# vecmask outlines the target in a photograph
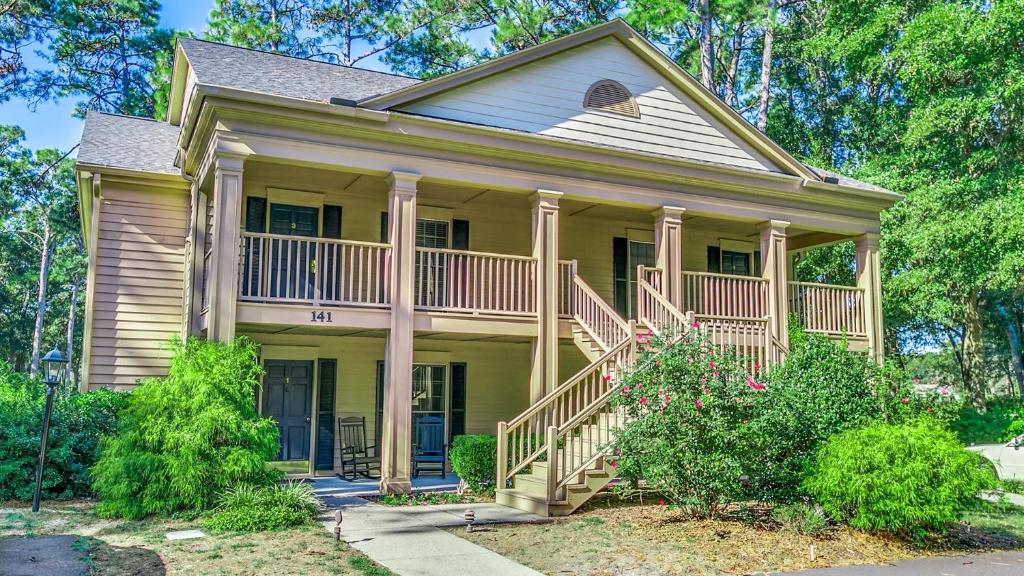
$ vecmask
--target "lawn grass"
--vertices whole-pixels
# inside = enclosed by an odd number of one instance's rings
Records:
[[[916,543],[891,536],[866,534],[843,527],[832,527],[820,534],[804,535],[772,521],[767,509],[735,510],[728,518],[720,520],[691,519],[681,511],[664,506],[621,501],[608,494],[570,517],[549,524],[490,526],[468,533],[458,528],[451,532],[547,574],[601,576],[625,573],[699,576],[757,573],[853,564],[874,564],[922,556],[968,553],[973,551],[1024,548],[1024,509],[1002,504],[981,503],[965,517],[965,523],[954,527],[948,533]],[[815,560],[810,560],[810,546],[814,546]]]
[[[325,575],[386,576],[390,573],[344,543],[336,543],[320,523],[292,529],[251,534],[232,533],[208,534],[206,538],[169,542],[164,535],[169,531],[198,528],[198,522],[178,519],[150,519],[142,521],[105,520],[95,516],[92,502],[81,501],[65,503],[45,503],[38,515],[22,505],[0,505],[0,538],[27,537],[55,534],[75,534],[80,536],[75,545],[91,567],[91,574],[101,575],[179,574],[193,576],[233,574],[260,575],[291,575],[318,576]]]

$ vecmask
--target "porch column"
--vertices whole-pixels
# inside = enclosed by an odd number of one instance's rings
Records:
[[[209,340],[230,341],[235,335],[236,305],[239,277],[242,190],[243,156],[218,153],[213,162],[214,171],[211,242],[212,248],[209,268],[206,272],[208,296],[208,329],[207,336]],[[197,257],[201,259],[206,255],[201,254]]]
[[[778,220],[771,220],[761,225],[760,241],[762,277],[768,280],[767,293],[768,314],[769,318],[768,335],[775,338],[786,350],[789,346],[788,324],[787,247],[786,229],[790,222]],[[769,358],[773,357],[771,340],[767,344]]]
[[[881,363],[884,355],[883,332],[883,322],[881,300],[881,278],[879,248],[879,235],[875,233],[868,233],[856,239],[856,272],[857,286],[863,289],[864,299],[863,303],[865,328],[868,338],[868,346],[869,356],[875,361]]]
[[[536,288],[536,305],[538,321],[538,334],[533,343],[531,385],[530,393],[531,403],[536,401],[558,386],[558,303],[559,299],[558,264],[558,200],[563,195],[559,192],[538,189],[532,196],[532,256],[537,259]]]
[[[683,311],[683,270],[682,217],[686,208],[672,207],[662,207],[654,212],[655,220],[655,242],[656,266],[662,270],[662,293],[671,304],[678,310]]]
[[[390,326],[386,347],[384,398],[381,443],[381,471],[380,492],[390,494],[411,492],[411,454],[412,418],[411,414],[415,269],[416,196],[419,174],[393,172],[388,176],[389,194],[388,239],[391,246],[390,277]]]
[[[191,206],[188,259],[186,266],[186,283],[185,304],[183,308],[183,319],[182,334],[183,338],[198,334],[200,329],[203,293],[203,282],[206,250],[208,205],[206,192],[201,189],[197,180],[193,185],[191,192]]]

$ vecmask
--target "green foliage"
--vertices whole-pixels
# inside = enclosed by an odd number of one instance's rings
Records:
[[[427,505],[448,504],[469,503],[477,501],[475,497],[451,492],[419,492],[421,493],[407,494],[383,495],[376,499],[378,503],[388,506],[410,506]]]
[[[777,506],[772,509],[771,518],[784,527],[800,534],[814,536],[825,532],[829,526],[828,519],[820,506],[801,502],[796,502]]]
[[[966,404],[961,407],[957,419],[951,423],[951,427],[958,435],[961,441],[968,445],[1000,443],[1024,432],[1024,419],[1022,419],[1022,404],[1020,399],[1011,397],[1003,397],[988,400],[983,410],[972,405]]]
[[[48,439],[47,461],[43,476],[42,495],[44,499],[81,497],[91,494],[89,467],[96,461],[96,448],[101,436],[113,431],[117,413],[128,403],[127,394],[103,389],[87,393],[56,391]],[[0,455],[0,501],[13,499],[26,500],[31,499],[34,489],[34,477],[40,444],[41,427],[44,414],[46,386],[16,371],[0,360]]]
[[[804,481],[804,487],[831,517],[862,530],[899,532],[918,529],[940,528],[959,519],[980,490],[995,487],[996,481],[990,469],[984,465],[980,456],[964,449],[953,433],[939,427],[931,420],[925,419],[898,425],[879,423],[841,433],[830,439],[816,455],[811,475]]]
[[[190,339],[184,343],[171,343],[174,355],[166,378],[146,380],[132,392],[131,401],[119,420],[117,435],[104,439],[100,449],[101,458],[93,468],[94,489],[101,499],[96,511],[103,516],[136,519],[152,514],[166,515],[177,512],[198,512],[212,507],[218,495],[235,485],[248,484],[259,486],[274,484],[280,475],[264,464],[278,453],[278,428],[272,419],[259,417],[254,403],[261,374],[255,343],[240,337],[235,343],[227,344]]]
[[[691,330],[682,334],[674,345],[666,348],[666,341],[657,338],[639,353],[638,367],[628,373],[612,401],[626,412],[629,419],[615,437],[612,464],[625,479],[634,482],[645,480],[648,486],[674,504],[686,507],[698,515],[716,515],[723,505],[742,497],[744,490],[741,478],[753,465],[744,438],[749,421],[756,414],[757,396],[764,393],[764,385],[748,377],[740,361],[731,353],[721,353],[701,331]]]
[[[205,528],[215,531],[252,532],[283,529],[307,524],[315,519],[320,509],[320,505],[310,485],[301,482],[284,485],[257,486],[244,484],[228,489],[220,499],[214,513],[203,520],[202,524]]]
[[[454,438],[449,452],[449,456],[453,470],[468,486],[472,491],[482,493],[493,492],[496,473],[496,458],[497,440],[494,435],[478,434],[480,435],[461,435]]]

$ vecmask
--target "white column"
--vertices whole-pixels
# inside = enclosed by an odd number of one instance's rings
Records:
[[[537,258],[536,291],[536,304],[538,324],[538,334],[533,343],[531,384],[530,395],[532,403],[558,386],[558,303],[559,299],[558,264],[559,245],[558,204],[561,193],[547,190],[538,190],[532,197],[532,241],[533,257]]]
[[[414,315],[416,202],[418,174],[394,172],[388,176],[389,196],[388,240],[391,246],[390,279],[391,292],[390,303],[391,307],[390,324],[386,347],[384,397],[381,444],[381,469],[380,492],[390,494],[411,492],[411,462],[412,418],[411,411],[413,350],[414,346],[413,325]]]
[[[230,341],[235,335],[236,304],[238,291],[241,233],[242,180],[244,157],[231,155],[218,154],[214,161],[214,193],[211,242],[212,246],[210,266],[206,273],[209,297],[207,335],[209,340]]]
[[[789,225],[789,221],[771,220],[761,225],[761,262],[762,276],[768,280],[767,297],[769,320],[769,335],[774,337],[785,349],[789,348],[788,322],[787,247],[786,229]],[[767,348],[772,349],[770,341]]]
[[[877,362],[881,363],[884,355],[883,332],[883,321],[881,299],[881,272],[879,250],[879,234],[869,233],[859,237],[856,241],[856,270],[857,286],[864,290],[864,299],[865,327],[868,337],[868,348],[870,357]]]
[[[655,220],[655,240],[656,266],[662,270],[662,294],[678,310],[683,311],[683,258],[682,219],[685,209],[677,207],[662,207],[654,212]]]
[[[199,333],[200,327],[203,293],[203,280],[205,261],[208,213],[207,194],[201,190],[198,181],[193,184],[191,192],[191,206],[188,260],[186,265],[185,302],[183,309],[183,320],[182,333],[183,339]]]

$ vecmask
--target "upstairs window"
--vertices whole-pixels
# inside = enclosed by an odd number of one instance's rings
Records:
[[[597,110],[637,118],[639,117],[639,111],[633,95],[620,83],[613,80],[604,79],[596,82],[587,90],[584,101],[584,109]]]

